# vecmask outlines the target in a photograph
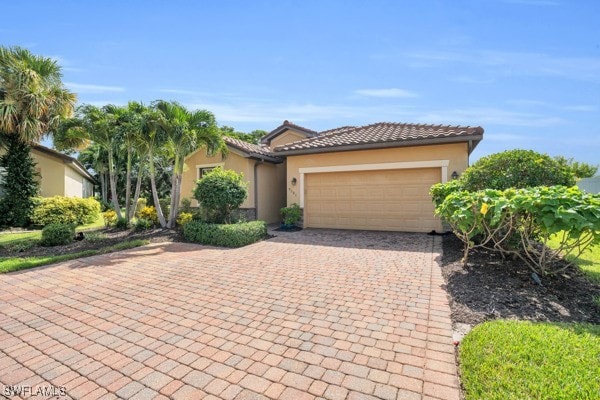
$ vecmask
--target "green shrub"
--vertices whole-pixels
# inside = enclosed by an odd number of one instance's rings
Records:
[[[234,224],[211,224],[198,221],[192,221],[184,225],[183,229],[184,237],[190,241],[210,245],[233,248],[245,246],[263,239],[267,233],[266,225],[264,221],[256,221]]]
[[[294,225],[300,220],[302,216],[302,212],[299,205],[297,203],[293,203],[290,207],[281,208],[280,212],[284,220],[284,224],[288,226]]]
[[[81,198],[58,196],[48,198],[43,198],[33,212],[32,218],[32,222],[37,225],[44,226],[54,223],[61,223],[78,225],[82,225],[92,223],[96,221],[100,213],[101,205],[95,198]]]
[[[534,271],[541,274],[558,272],[565,268],[560,266],[555,268],[552,264],[563,256],[577,258],[591,246],[600,242],[600,196],[581,192],[575,187],[554,186],[517,189],[509,189],[502,191],[489,189],[475,192],[460,191],[449,194],[436,208],[436,213],[451,225],[456,235],[465,243],[464,262],[466,262],[469,250],[476,247],[481,247],[500,252],[504,255],[513,255],[522,259]],[[554,250],[545,246],[552,237]]]
[[[101,198],[96,198],[96,199],[99,203],[101,207],[101,212],[104,212],[109,210],[112,209],[112,205],[110,202],[106,201],[105,201]]]
[[[115,226],[116,228],[121,230],[125,230],[130,228],[130,222],[127,218],[123,217],[119,218],[117,218]]]
[[[166,198],[159,199],[159,203],[163,214],[165,217],[166,218],[168,217],[170,210],[170,205],[171,199],[170,197],[166,197]]]
[[[144,206],[146,207],[142,208],[138,214],[138,218],[140,219],[144,219],[151,222],[154,226],[155,225],[159,223],[157,211],[155,207],[153,206]]]
[[[111,227],[116,225],[117,221],[117,215],[115,211],[113,210],[110,210],[103,212],[102,215],[106,227]]]
[[[144,209],[147,205],[147,200],[144,198],[138,198],[134,215],[138,218],[140,217],[139,214],[143,208]]]
[[[43,228],[41,238],[40,244],[43,246],[54,246],[67,244],[72,242],[75,234],[75,226],[71,224],[65,223],[51,223]]]
[[[575,181],[572,169],[547,155],[530,150],[509,150],[481,158],[465,171],[459,179],[464,189],[470,191],[489,189],[505,190],[511,188],[523,188],[541,186],[551,186],[560,185],[569,187],[575,185]]]
[[[231,222],[231,215],[233,211],[239,208],[247,196],[247,183],[243,181],[243,175],[231,170],[227,170],[217,167],[204,176],[202,179],[198,180],[194,189],[194,197],[205,211],[210,222],[223,223]]]
[[[177,224],[177,225],[182,227],[186,225],[187,223],[191,222],[193,218],[193,214],[188,212],[180,212],[176,220]]]
[[[192,213],[193,210],[191,204],[191,199],[187,198],[182,198],[181,200],[181,204],[179,210],[182,212],[188,213]]]
[[[155,226],[153,222],[147,219],[142,218],[138,218],[135,223],[134,228],[136,231],[140,231],[152,229]]]

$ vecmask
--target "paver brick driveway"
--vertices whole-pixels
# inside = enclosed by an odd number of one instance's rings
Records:
[[[307,230],[286,234],[240,249],[226,250],[181,243],[156,245],[0,276],[0,394],[11,396],[11,389],[53,390],[62,398],[198,399],[203,398],[242,399],[372,399],[459,398],[449,309],[437,258],[441,250],[440,239],[422,234]],[[30,397],[30,391],[20,397]]]

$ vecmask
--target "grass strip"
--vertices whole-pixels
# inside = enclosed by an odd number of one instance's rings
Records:
[[[492,321],[476,326],[462,341],[459,352],[461,376],[467,399],[509,400],[544,399],[600,399],[600,325],[582,324],[535,323],[523,321]]]
[[[150,242],[148,240],[134,239],[99,249],[91,250],[87,250],[75,253],[65,254],[53,256],[45,256],[0,258],[0,273],[6,273],[55,263],[85,257],[119,251],[146,245]]]

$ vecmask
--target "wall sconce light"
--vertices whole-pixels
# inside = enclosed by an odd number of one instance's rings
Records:
[[[457,172],[458,171],[453,171],[452,175],[451,173],[451,178],[454,180],[458,179],[459,175]]]
[[[291,181],[291,183],[294,187],[296,185],[297,181],[297,180],[294,176]]]

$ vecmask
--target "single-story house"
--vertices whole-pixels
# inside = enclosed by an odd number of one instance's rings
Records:
[[[462,173],[469,166],[469,156],[483,137],[483,129],[479,127],[394,123],[379,123],[363,126],[349,126],[318,132],[284,121],[284,123],[263,137],[260,145],[249,144],[232,138],[225,138],[230,154],[223,160],[220,156],[208,157],[201,149],[187,158],[188,169],[183,176],[182,197],[190,197],[196,180],[205,172],[217,166],[242,172],[249,184],[249,195],[242,207],[247,210],[249,219],[257,218],[270,222],[280,221],[279,208],[296,203],[303,209],[303,226],[317,228],[384,230],[422,232],[442,229],[441,220],[435,216],[429,189],[434,183],[445,182]]]
[[[95,179],[79,161],[74,158],[54,150],[38,144],[31,145],[31,156],[36,164],[36,170],[40,175],[40,193],[42,197],[50,197],[58,195],[62,196],[86,198],[94,195],[94,187]]]

